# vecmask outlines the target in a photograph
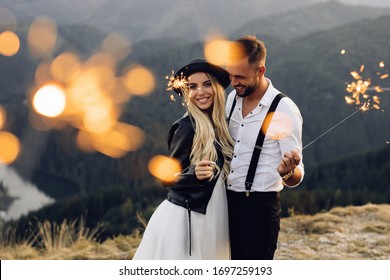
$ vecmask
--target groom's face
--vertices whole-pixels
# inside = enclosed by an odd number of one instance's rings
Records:
[[[229,73],[232,87],[234,87],[238,96],[243,97],[248,96],[254,92],[258,88],[259,84],[259,67],[249,64],[247,58],[245,58],[238,61],[228,64],[226,68]]]

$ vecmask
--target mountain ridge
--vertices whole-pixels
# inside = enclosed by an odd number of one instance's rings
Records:
[[[358,22],[363,19],[374,19],[384,15],[390,15],[390,8],[382,8],[363,6],[352,6],[341,3],[337,1],[329,1],[327,2],[321,2],[304,8],[292,10],[284,13],[280,13],[275,16],[265,17],[260,18],[246,24],[231,33],[231,37],[235,37],[246,34],[275,35],[287,42],[291,41],[294,39],[303,37],[312,33],[328,30],[349,23]]]
[[[4,6],[14,12],[18,20],[23,23],[29,22],[39,16],[47,16],[52,18],[60,24],[85,24],[96,27],[107,32],[119,32],[126,36],[134,43],[147,39],[178,38],[193,41],[203,41],[212,36],[235,36],[245,33],[262,33],[290,40],[292,36],[301,36],[307,32],[319,30],[319,24],[330,27],[367,17],[376,17],[383,14],[389,14],[389,6],[364,6],[368,1],[358,1],[360,6],[345,4],[349,1],[341,1],[298,0],[293,2],[286,0],[271,1],[261,0],[248,0],[237,5],[234,0],[224,1],[220,0],[212,1],[202,0],[195,2],[188,0],[179,1],[175,0],[168,0],[162,1],[148,0],[148,6],[143,2],[132,0],[91,0],[83,1],[71,0],[64,2],[56,2],[45,0],[38,0],[33,2],[25,0],[1,0],[0,6]]]

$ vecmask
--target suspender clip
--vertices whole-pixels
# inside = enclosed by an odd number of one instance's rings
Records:
[[[250,193],[250,191],[252,184],[251,182],[246,182],[245,185],[245,190],[246,188],[245,193],[246,197],[249,197]]]
[[[261,151],[262,150],[262,146],[257,145],[256,144],[254,148],[260,150]]]

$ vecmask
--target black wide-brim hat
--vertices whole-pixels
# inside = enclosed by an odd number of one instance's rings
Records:
[[[226,70],[219,66],[210,63],[203,59],[193,59],[188,65],[184,66],[175,73],[174,77],[179,79],[183,78],[187,78],[194,73],[203,72],[210,74],[215,77],[218,81],[223,87],[225,90],[229,86],[230,82],[229,74]],[[178,95],[182,95],[181,88],[173,88]]]

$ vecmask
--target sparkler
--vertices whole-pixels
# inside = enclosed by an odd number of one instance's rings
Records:
[[[168,81],[167,86],[167,90],[170,91],[175,91],[179,96],[183,96],[184,98],[184,94],[188,92],[188,78],[184,76],[182,73],[179,77],[174,75],[174,71],[171,72],[173,73],[169,76],[165,76]],[[174,94],[170,94],[170,99],[172,102],[176,101]],[[187,107],[185,102],[183,102],[183,106]]]
[[[368,100],[368,102],[366,102],[359,108],[354,112],[336,124],[323,133],[313,140],[304,146],[302,150],[303,150],[308,147],[321,138],[330,132],[343,123],[356,114],[361,111],[364,112],[368,110],[370,105]]]
[[[174,72],[173,70],[171,76],[166,76],[166,79],[169,80],[167,86],[167,90],[172,91],[170,90],[179,91],[185,92],[188,88],[188,81],[187,77],[183,76],[183,74],[179,75],[181,76],[176,76],[175,77]]]
[[[345,96],[345,99],[348,104],[354,104],[358,105],[362,104],[362,99],[366,100],[372,98],[373,102],[372,107],[379,110],[380,99],[378,95],[370,96],[369,91],[374,91],[378,93],[381,93],[388,90],[388,88],[382,88],[378,85],[372,86],[372,78],[364,78],[362,74],[366,66],[361,65],[359,71],[352,71],[351,76],[356,80],[347,84],[346,90],[352,94],[349,96]],[[390,76],[387,74],[383,74],[377,71],[377,74],[381,80],[388,78]],[[383,68],[385,65],[383,61],[378,63],[380,68]]]
[[[374,91],[378,93],[390,90],[390,88],[382,88],[377,85],[372,87],[372,82],[371,78],[364,79],[362,74],[366,66],[361,65],[359,71],[352,71],[351,76],[356,80],[347,84],[346,91],[352,94],[349,96],[345,96],[345,99],[348,104],[352,104],[361,105],[357,110],[333,126],[303,147],[305,149],[324,136],[346,121],[356,114],[361,111],[364,112],[368,111],[371,107],[380,110],[380,97],[376,95],[371,96],[367,91]],[[382,74],[379,72],[377,73],[381,80],[388,78],[390,76],[387,74]],[[384,61],[379,62],[379,67],[384,68]],[[374,101],[373,105],[369,104],[371,99]],[[343,49],[342,54],[346,53]],[[362,99],[367,100],[362,102]]]

